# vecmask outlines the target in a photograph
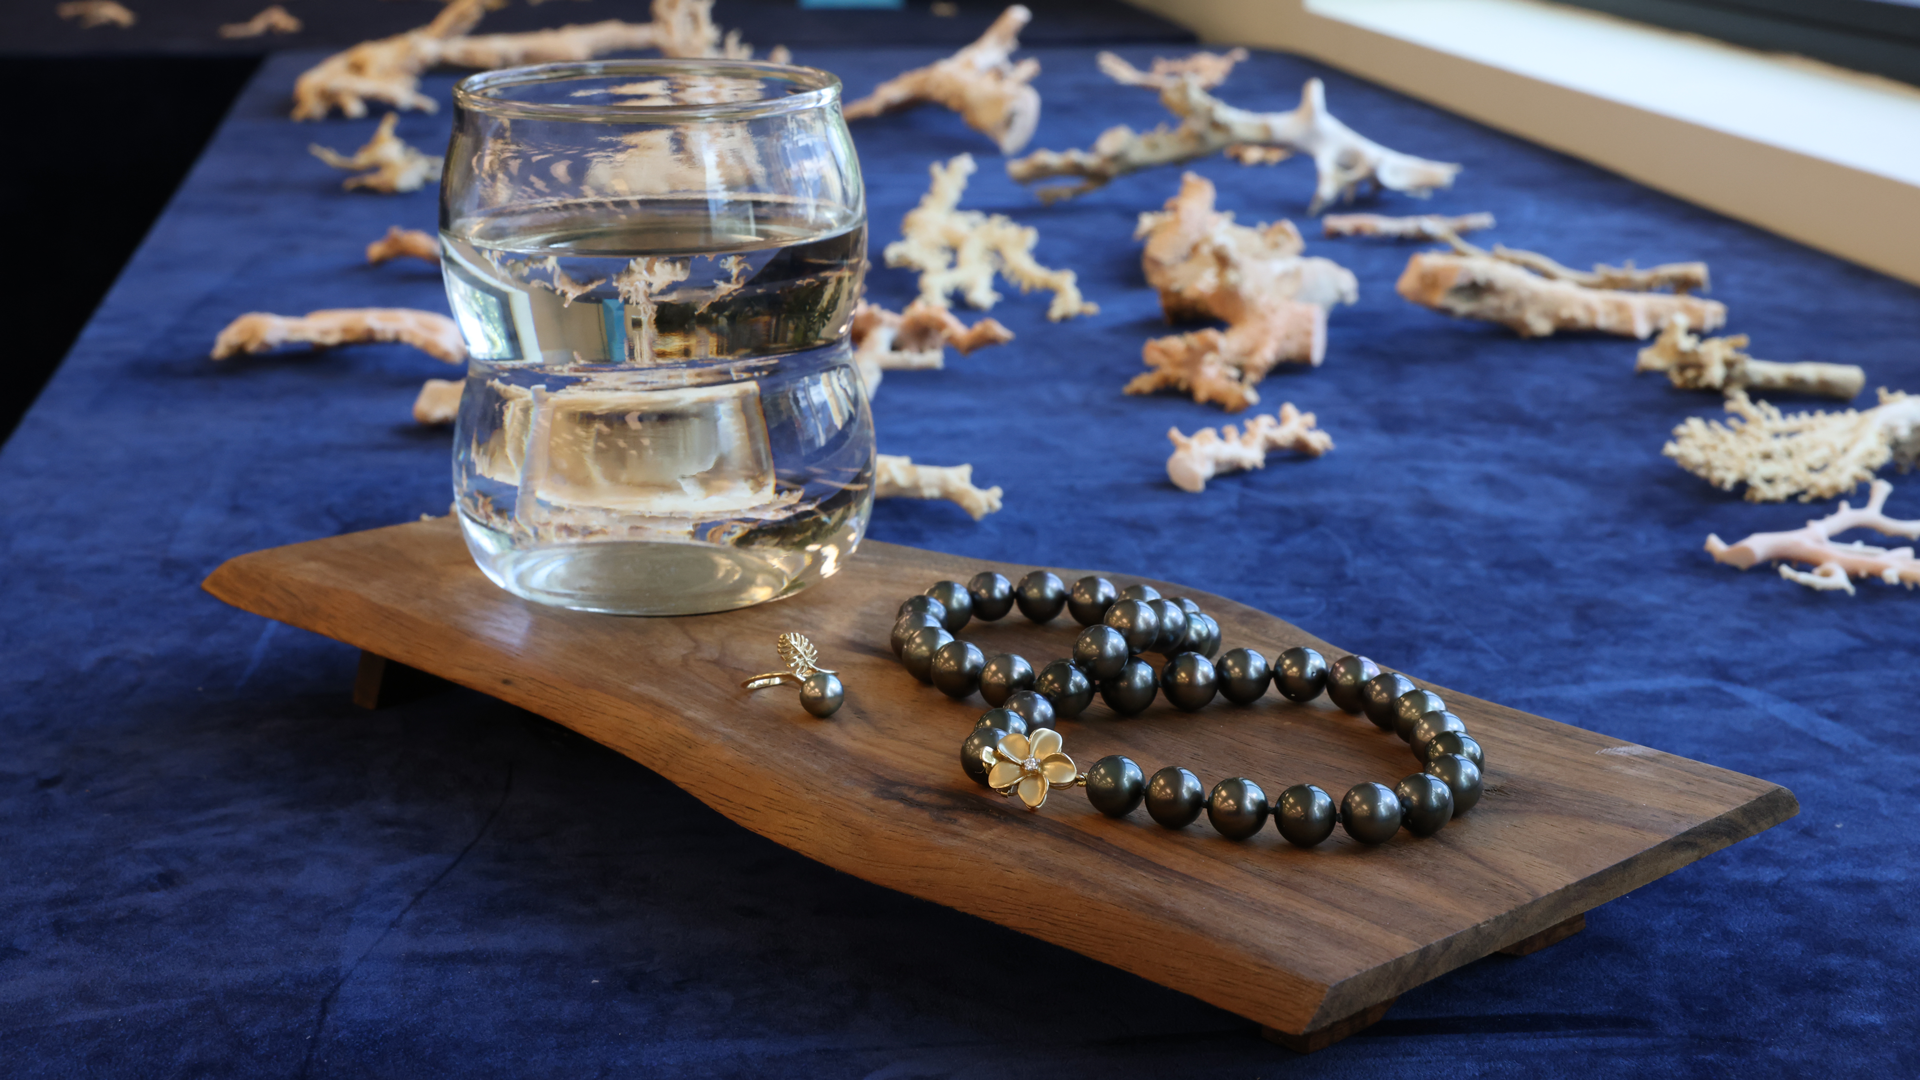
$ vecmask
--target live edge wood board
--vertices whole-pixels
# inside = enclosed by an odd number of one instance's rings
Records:
[[[1489,755],[1485,798],[1435,836],[1365,849],[1340,832],[1314,850],[1294,850],[1271,829],[1242,844],[1222,839],[1202,821],[1176,834],[1153,825],[1142,809],[1124,821],[1101,817],[1078,791],[1057,792],[1037,814],[971,783],[959,769],[958,748],[985,704],[952,701],[903,672],[886,643],[896,605],[935,582],[995,568],[1015,578],[1026,569],[868,541],[835,577],[793,598],[731,613],[679,618],[615,618],[544,608],[497,589],[474,568],[453,523],[443,518],[242,555],[216,570],[205,587],[224,601],[497,697],[557,721],[646,765],[744,827],[847,873],[1017,929],[1248,1017],[1296,1048],[1311,1049],[1377,1018],[1399,993],[1498,950],[1527,951],[1574,930],[1586,911],[1796,814],[1795,797],[1778,785],[1498,706],[1408,676],[1445,697]],[[1137,718],[1119,719],[1100,703],[1060,725],[1068,753],[1084,768],[1108,753],[1126,753],[1150,772],[1168,763],[1192,767],[1206,783],[1245,774],[1270,791],[1304,780],[1339,795],[1365,779],[1392,783],[1415,769],[1403,742],[1320,701],[1298,706],[1271,694],[1250,708],[1217,703],[1191,715],[1159,702]],[[808,634],[847,686],[847,704],[826,722],[803,713],[792,688],[742,692],[742,678],[779,667],[773,641],[786,629]],[[1226,647],[1247,646],[1269,655],[1302,644],[1333,657],[1347,652],[1249,607],[1167,583],[1102,570],[1121,584],[1145,580],[1169,595],[1190,595],[1221,623]],[[1077,626],[1066,616],[1040,628],[1017,615],[962,631],[990,654],[1006,649],[1040,661],[1066,655]],[[1068,582],[1088,571],[1054,568]]]

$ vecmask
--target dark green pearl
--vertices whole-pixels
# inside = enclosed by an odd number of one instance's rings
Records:
[[[1057,660],[1048,664],[1036,677],[1034,691],[1047,700],[1058,718],[1070,718],[1080,713],[1090,704],[1094,693],[1092,685],[1083,671],[1067,660]]]
[[[1151,649],[1165,656],[1171,656],[1183,650],[1187,642],[1189,634],[1188,618],[1184,610],[1169,600],[1153,599],[1146,602],[1155,612],[1158,630]]]
[[[931,682],[934,653],[955,639],[943,627],[917,627],[908,633],[901,654],[902,663],[908,672],[923,683]]]
[[[1105,625],[1119,632],[1131,653],[1136,654],[1146,651],[1154,645],[1159,633],[1158,616],[1149,602],[1136,600],[1119,600],[1108,607],[1102,618]]]
[[[1220,695],[1237,704],[1250,704],[1263,696],[1272,680],[1272,674],[1264,657],[1250,649],[1238,648],[1225,653],[1215,666]]]
[[[1351,714],[1363,713],[1365,702],[1361,692],[1366,683],[1380,674],[1378,666],[1368,658],[1355,655],[1347,655],[1329,665],[1326,688],[1326,693],[1337,707]]]
[[[1025,719],[1019,714],[1005,708],[996,708],[983,713],[976,723],[976,728],[991,727],[1005,734],[1009,733],[1026,734],[1029,730]]]
[[[1405,741],[1411,742],[1411,732],[1421,717],[1428,713],[1446,711],[1446,704],[1438,695],[1426,690],[1414,690],[1400,696],[1393,702],[1393,731]]]
[[[1312,784],[1296,784],[1284,790],[1275,804],[1272,813],[1279,831],[1288,842],[1302,848],[1312,847],[1326,840],[1332,833],[1338,818],[1334,802],[1326,791]]]
[[[1217,692],[1217,679],[1213,665],[1206,657],[1196,653],[1182,653],[1169,660],[1161,673],[1161,691],[1172,704],[1184,711],[1196,711],[1212,701]]]
[[[1127,663],[1130,653],[1127,640],[1121,632],[1108,625],[1101,624],[1085,628],[1076,639],[1072,652],[1072,661],[1096,682],[1116,677]]]
[[[931,596],[923,594],[910,597],[901,604],[896,613],[897,618],[911,614],[929,614],[943,623],[947,616],[947,610],[943,603]]]
[[[1137,715],[1151,705],[1157,694],[1157,676],[1150,664],[1140,658],[1129,658],[1118,675],[1099,684],[1101,697],[1114,712],[1123,716]]]
[[[941,581],[928,589],[925,594],[943,605],[946,613],[942,621],[942,626],[951,633],[958,633],[972,618],[972,598],[965,585],[952,581]]]
[[[1210,823],[1223,836],[1231,840],[1243,840],[1254,836],[1265,826],[1270,810],[1267,796],[1257,784],[1247,778],[1230,778],[1217,783],[1208,796],[1207,811]]]
[[[1419,837],[1429,836],[1440,830],[1453,816],[1454,802],[1450,787],[1441,779],[1425,773],[1416,773],[1403,778],[1393,791],[1402,808],[1402,824],[1412,834]]]
[[[1362,688],[1362,696],[1366,717],[1379,728],[1388,731],[1395,730],[1395,703],[1400,696],[1417,689],[1411,681],[1399,673],[1383,673],[1369,680]]]
[[[985,749],[997,747],[999,740],[1009,733],[990,726],[977,726],[966,738],[961,748],[960,757],[963,770],[970,779],[983,786],[987,785],[989,768],[981,758]]]
[[[816,672],[803,679],[800,691],[800,700],[804,709],[812,715],[823,719],[829,717],[840,708],[844,701],[844,688],[841,682],[833,673]]]
[[[930,668],[930,680],[937,690],[957,700],[969,697],[977,691],[986,660],[980,649],[969,641],[953,640],[940,647],[933,656]]]
[[[1085,786],[1090,803],[1104,815],[1116,818],[1128,815],[1140,805],[1144,798],[1146,782],[1143,772],[1135,762],[1124,756],[1112,755],[1100,759],[1086,773]]]
[[[1014,603],[1013,586],[1006,577],[996,572],[988,571],[975,575],[967,584],[967,590],[970,596],[973,616],[986,621],[995,621],[1005,616],[1012,610]]]
[[[1454,817],[1465,813],[1480,801],[1484,789],[1482,771],[1469,758],[1456,754],[1437,754],[1427,762],[1424,772],[1443,780],[1452,791]]]
[[[1145,601],[1151,601],[1160,599],[1161,595],[1155,588],[1142,584],[1135,584],[1122,589],[1119,594],[1121,599],[1129,599]]]
[[[1058,576],[1048,571],[1033,571],[1024,576],[1015,589],[1015,601],[1023,616],[1037,623],[1044,623],[1058,616],[1067,603],[1067,592],[1064,584]]]
[[[1183,829],[1197,818],[1205,805],[1207,792],[1196,775],[1184,768],[1170,766],[1157,771],[1148,782],[1145,797],[1148,812],[1155,822],[1169,829]]]
[[[1000,654],[988,659],[980,677],[980,694],[989,705],[1001,705],[1015,692],[1031,688],[1036,674],[1026,659],[1016,654]]]
[[[1364,844],[1378,845],[1390,839],[1399,831],[1402,821],[1402,808],[1393,790],[1379,783],[1365,782],[1352,787],[1341,802],[1341,822],[1348,834]]]
[[[1413,727],[1408,741],[1417,759],[1424,763],[1428,758],[1433,740],[1442,734],[1450,732],[1464,735],[1466,731],[1464,723],[1454,714],[1443,710],[1424,714]],[[1447,752],[1460,752],[1451,750]]]
[[[1000,706],[1023,717],[1029,729],[1052,728],[1055,724],[1055,712],[1049,700],[1032,690],[1015,691]]]
[[[1422,760],[1430,761],[1438,754],[1457,754],[1467,758],[1484,771],[1485,765],[1485,757],[1481,745],[1474,739],[1465,733],[1444,732],[1431,739]]]
[[[1120,597],[1112,582],[1102,577],[1088,576],[1075,582],[1068,596],[1067,604],[1069,612],[1074,619],[1083,625],[1091,625],[1101,622],[1106,612]]]
[[[899,616],[890,635],[890,645],[897,657],[902,655],[905,644],[912,631],[922,628],[931,628],[942,629],[939,618],[931,613],[910,613]]]
[[[1304,703],[1317,697],[1327,688],[1328,666],[1321,654],[1311,648],[1295,647],[1284,651],[1274,660],[1274,682],[1280,693],[1290,701]]]

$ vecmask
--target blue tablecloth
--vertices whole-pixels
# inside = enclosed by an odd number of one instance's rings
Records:
[[[1670,427],[1719,403],[1632,373],[1634,342],[1576,335],[1535,342],[1409,306],[1391,288],[1412,246],[1312,240],[1360,276],[1361,303],[1334,312],[1327,364],[1273,375],[1261,393],[1314,411],[1339,445],[1329,456],[1221,478],[1194,497],[1164,480],[1165,433],[1229,419],[1189,400],[1121,395],[1161,317],[1130,238],[1135,216],[1173,193],[1179,170],[1150,171],[1051,209],[1006,179],[987,142],[938,109],[859,124],[876,244],[892,239],[936,159],[971,150],[983,163],[963,203],[1038,226],[1042,262],[1076,268],[1099,316],[1049,325],[1043,297],[1010,296],[992,312],[1020,337],[934,372],[892,374],[875,404],[883,451],[963,463],[1005,490],[1005,510],[976,524],[948,503],[883,502],[873,537],[1009,561],[1105,566],[1180,580],[1266,609],[1333,641],[1464,691],[1788,785],[1803,804],[1799,818],[1594,911],[1585,932],[1534,957],[1477,962],[1404,996],[1379,1026],[1308,1059],[1263,1043],[1239,1018],[1015,933],[836,874],[732,825],[642,768],[543,720],[463,690],[370,714],[347,704],[353,650],[222,606],[197,584],[231,555],[446,511],[448,437],[408,418],[414,389],[446,368],[399,345],[209,362],[213,334],[236,313],[379,304],[443,308],[438,272],[423,264],[362,265],[362,246],[391,224],[432,227],[435,197],[346,194],[305,145],[358,146],[375,122],[288,123],[287,87],[312,56],[280,55],[266,64],[0,459],[0,854],[0,1058],[11,1075],[288,1075],[1377,1076],[1382,1067],[1463,1075],[1913,1075],[1918,1071],[1912,813],[1920,788],[1913,716],[1920,597],[1870,582],[1851,599],[1712,564],[1702,540],[1794,526],[1825,507],[1746,504],[1681,471],[1658,453]],[[1260,54],[1220,91],[1246,107],[1290,108],[1305,76],[1324,76],[1335,114],[1390,147],[1466,164],[1457,185],[1428,204],[1387,195],[1378,210],[1495,211],[1498,241],[1581,263],[1702,258],[1757,356],[1861,362],[1875,385],[1920,389],[1920,292],[1297,58]],[[1152,94],[1110,86],[1083,49],[1043,50],[1041,147],[1083,145],[1108,124],[1160,121]],[[1311,165],[1246,168],[1216,158],[1197,165],[1245,222],[1303,214]],[[802,51],[859,91],[939,50]],[[403,117],[400,134],[423,147],[446,139],[447,115]],[[912,297],[908,274],[876,267],[870,293],[892,305]],[[1896,478],[1893,513],[1920,518],[1920,486]]]

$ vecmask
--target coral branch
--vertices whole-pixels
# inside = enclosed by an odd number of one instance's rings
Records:
[[[1251,228],[1233,223],[1232,215],[1214,210],[1215,187],[1201,176],[1186,173],[1179,193],[1167,201],[1163,211],[1141,214],[1135,236],[1146,240],[1141,263],[1148,283],[1157,288],[1168,321],[1214,318],[1230,324],[1225,332],[1209,329],[1151,340],[1143,348],[1143,359],[1151,370],[1132,379],[1125,392],[1143,394],[1173,389],[1238,412],[1260,400],[1254,388],[1279,362],[1319,364],[1324,357],[1327,309],[1357,299],[1355,275],[1329,260],[1301,255],[1305,244],[1292,224],[1285,221]]]
[[[1882,509],[1893,488],[1885,479],[1871,483],[1868,505],[1856,510],[1843,500],[1832,515],[1810,521],[1800,530],[1754,534],[1730,546],[1715,535],[1709,535],[1704,548],[1715,560],[1744,570],[1762,562],[1778,563],[1782,578],[1822,591],[1844,591],[1853,596],[1852,578],[1876,578],[1890,585],[1920,586],[1920,563],[1911,547],[1888,549],[1857,542],[1837,543],[1830,538],[1855,528],[1871,528],[1883,534],[1911,539],[1920,538],[1920,520],[1903,521],[1887,517]],[[1810,564],[1812,571],[1795,570],[1789,563]]]
[[[1393,151],[1361,136],[1326,111],[1323,83],[1317,78],[1306,82],[1300,106],[1290,112],[1258,113],[1229,106],[1207,94],[1195,78],[1186,77],[1161,89],[1161,103],[1182,120],[1177,128],[1138,133],[1122,125],[1102,133],[1089,151],[1038,151],[1008,164],[1008,174],[1021,183],[1060,177],[1079,177],[1079,184],[1041,188],[1036,193],[1047,203],[1099,188],[1114,179],[1145,168],[1194,160],[1237,144],[1278,147],[1314,158],[1318,177],[1315,195],[1308,211],[1311,215],[1338,200],[1352,200],[1365,189],[1388,189],[1423,196],[1435,189],[1449,186],[1462,166],[1423,159]]]
[[[875,498],[902,497],[924,499],[948,499],[959,505],[976,520],[1001,509],[1002,489],[997,486],[987,489],[978,488],[971,481],[971,464],[947,467],[915,465],[908,456],[875,455]]]
[[[261,353],[286,344],[309,344],[321,349],[362,342],[400,342],[419,348],[445,363],[463,363],[468,356],[456,324],[449,317],[422,310],[383,308],[321,310],[299,318],[255,312],[238,317],[218,334],[211,356],[218,361],[242,352]]]
[[[1725,305],[1689,296],[1604,290],[1544,278],[1521,267],[1494,257],[1427,252],[1413,255],[1396,288],[1400,296],[1412,302],[1457,317],[1502,323],[1524,337],[1549,336],[1560,330],[1595,331],[1645,338],[1675,314],[1710,331],[1725,322]]]
[[[870,398],[877,392],[885,370],[935,370],[944,367],[944,346],[951,344],[965,356],[975,349],[1013,340],[1014,334],[993,318],[981,319],[969,328],[948,310],[921,299],[912,303],[900,314],[863,301],[856,307],[851,329],[855,363],[861,374]]]
[[[328,165],[338,169],[354,171],[371,170],[346,179],[342,185],[346,190],[362,189],[386,193],[414,192],[430,181],[439,181],[443,166],[442,159],[429,156],[410,146],[393,134],[400,114],[388,113],[381,122],[374,136],[349,158],[318,144],[310,144],[310,152]]]
[[[1327,215],[1322,220],[1324,236],[1329,237],[1376,237],[1398,239],[1445,240],[1467,232],[1495,227],[1494,214],[1482,212],[1459,216],[1423,215],[1397,217],[1373,214],[1353,214]]]
[[[902,239],[888,245],[883,253],[887,266],[918,269],[921,300],[942,307],[948,306],[947,294],[958,291],[973,308],[989,309],[1002,297],[991,287],[996,272],[1025,293],[1039,288],[1054,293],[1047,317],[1054,322],[1099,311],[1098,306],[1081,298],[1074,271],[1049,269],[1035,262],[1031,253],[1039,238],[1035,229],[1018,225],[1002,215],[957,210],[957,204],[976,166],[970,154],[962,154],[943,164],[932,164],[930,189],[902,221]]]
[[[1676,428],[1662,452],[1685,469],[1726,491],[1746,483],[1745,498],[1751,501],[1779,501],[1798,495],[1801,501],[1839,497],[1866,481],[1891,460],[1905,470],[1920,457],[1920,398],[1881,389],[1879,406],[1862,411],[1814,412],[1786,415],[1765,401],[1751,401],[1743,390],[1731,389],[1724,405],[1732,417],[1725,423],[1692,417]]]
[[[1678,294],[1709,290],[1710,278],[1707,264],[1699,261],[1665,264],[1645,269],[1636,269],[1630,262],[1621,268],[1597,263],[1591,271],[1581,271],[1565,266],[1543,254],[1497,245],[1490,251],[1476,247],[1454,235],[1438,237],[1447,240],[1458,254],[1496,259],[1517,265],[1549,279],[1569,282],[1589,288],[1644,292],[1668,287]]]
[[[1007,7],[981,37],[944,60],[902,74],[880,84],[868,96],[846,104],[842,113],[850,122],[928,103],[937,103],[957,112],[970,127],[993,139],[1004,154],[1016,153],[1030,140],[1038,120],[1041,102],[1038,93],[1029,83],[1040,72],[1039,62],[1030,58],[1014,64],[1009,55],[1018,48],[1018,34],[1032,18],[1028,8],[1017,4]]]
[[[1639,351],[1635,372],[1665,371],[1676,388],[1720,391],[1739,388],[1820,394],[1850,401],[1864,387],[1865,373],[1859,366],[1816,362],[1783,363],[1755,359],[1741,351],[1748,343],[1747,335],[1703,339],[1689,332],[1686,318],[1676,315],[1667,323],[1653,344]]]
[[[465,380],[430,379],[425,381],[412,408],[412,413],[416,422],[425,425],[442,425],[455,422],[463,395]]]
[[[1234,67],[1249,57],[1245,48],[1235,48],[1224,54],[1197,52],[1178,59],[1154,58],[1149,70],[1141,71],[1113,52],[1103,51],[1097,55],[1096,62],[1101,72],[1123,85],[1145,87],[1164,90],[1185,78],[1192,77],[1201,89],[1212,89],[1224,82]]]
[[[420,230],[409,230],[392,225],[384,237],[369,244],[366,250],[367,263],[377,265],[396,258],[411,257],[438,265],[440,260],[440,248],[438,240],[430,234]]]
[[[1318,457],[1334,448],[1330,435],[1317,429],[1313,413],[1302,413],[1290,403],[1283,403],[1276,417],[1256,416],[1247,423],[1244,432],[1229,424],[1222,429],[1204,428],[1189,437],[1174,427],[1168,434],[1175,448],[1167,463],[1168,478],[1177,486],[1190,493],[1203,491],[1207,480],[1222,472],[1263,468],[1269,451],[1292,450],[1310,457]]]
[[[259,37],[269,33],[279,35],[296,34],[304,28],[302,22],[278,3],[264,9],[246,22],[224,24],[219,27],[218,34],[222,39],[246,39]]]
[[[77,20],[81,29],[90,29],[110,25],[123,29],[132,27],[137,21],[136,15],[130,10],[114,0],[69,0],[56,6],[55,11],[58,18]]]

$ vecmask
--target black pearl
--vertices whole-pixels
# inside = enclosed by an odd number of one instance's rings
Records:
[[[1278,829],[1284,838],[1293,845],[1304,848],[1314,846],[1330,837],[1338,817],[1334,803],[1327,791],[1311,784],[1296,784],[1284,790],[1275,804],[1272,813]]]
[[[1157,694],[1157,676],[1150,664],[1140,658],[1129,658],[1118,675],[1100,683],[1101,697],[1113,711],[1123,716],[1137,715],[1151,705]]]
[[[1155,588],[1142,584],[1135,584],[1122,589],[1119,594],[1121,599],[1129,599],[1145,601],[1151,601],[1160,599],[1161,595]]]
[[[1217,678],[1212,663],[1204,656],[1194,653],[1182,653],[1169,660],[1161,673],[1161,690],[1168,700],[1181,710],[1191,712],[1202,708],[1215,697],[1217,690]]]
[[[996,708],[983,713],[976,723],[976,728],[990,727],[1004,734],[1013,733],[1025,735],[1029,730],[1025,719],[1019,714],[1005,708]]]
[[[1215,666],[1220,695],[1237,704],[1250,704],[1264,695],[1271,681],[1272,674],[1264,657],[1250,649],[1238,648],[1225,653]]]
[[[1119,600],[1107,608],[1103,617],[1104,624],[1119,632],[1123,637],[1130,652],[1136,654],[1151,648],[1158,637],[1158,616],[1148,602],[1135,600]]]
[[[910,614],[929,614],[944,623],[948,613],[945,606],[939,599],[923,594],[910,597],[902,603],[896,613],[896,619]]]
[[[1393,731],[1405,741],[1410,742],[1412,729],[1422,716],[1430,712],[1444,712],[1447,704],[1436,694],[1423,690],[1415,690],[1397,697],[1393,704]]]
[[[942,627],[921,627],[913,630],[908,634],[901,653],[901,661],[908,672],[925,684],[931,681],[933,657],[938,650],[955,639]]]
[[[977,691],[986,660],[981,650],[970,642],[962,640],[952,640],[936,650],[931,663],[931,683],[941,692],[957,700],[970,696]]]
[[[941,581],[930,587],[924,594],[942,603],[946,611],[941,624],[951,633],[958,633],[972,617],[972,602],[970,593],[964,585],[953,581]]]
[[[1311,648],[1295,647],[1284,651],[1274,659],[1274,682],[1280,693],[1290,701],[1305,703],[1317,697],[1327,688],[1328,666],[1321,654]]]
[[[1437,736],[1450,732],[1464,735],[1466,731],[1464,723],[1452,713],[1443,710],[1424,714],[1414,726],[1408,740],[1417,760],[1424,762],[1429,758],[1429,747]],[[1451,750],[1447,752],[1460,752]]]
[[[1124,756],[1113,755],[1101,758],[1086,772],[1085,785],[1089,801],[1095,809],[1107,816],[1116,818],[1128,815],[1140,805],[1144,798],[1146,783],[1143,771],[1133,760]]]
[[[1453,816],[1453,797],[1449,785],[1437,777],[1424,773],[1415,773],[1404,778],[1395,786],[1394,793],[1402,808],[1402,824],[1409,832],[1418,837],[1430,836],[1439,831]]]
[[[1064,584],[1058,576],[1048,571],[1034,571],[1023,576],[1015,590],[1016,603],[1023,616],[1037,623],[1044,623],[1058,616],[1067,601],[1067,592]]]
[[[1201,610],[1197,603],[1189,598],[1181,596],[1171,598],[1174,603],[1180,606],[1185,613],[1189,615],[1200,614]]]
[[[980,694],[989,705],[1001,706],[1014,692],[1030,689],[1035,677],[1035,673],[1026,659],[1016,654],[999,654],[987,660],[980,677]]]
[[[1087,576],[1075,582],[1069,594],[1067,603],[1069,612],[1074,619],[1083,625],[1090,625],[1101,622],[1106,612],[1119,598],[1118,591],[1109,580],[1096,576]]]
[[[1130,653],[1127,641],[1121,632],[1106,624],[1086,627],[1076,639],[1072,653],[1072,661],[1096,682],[1116,677],[1127,663]]]
[[[1426,763],[1425,772],[1445,782],[1453,794],[1453,815],[1458,816],[1465,813],[1478,803],[1483,793],[1483,779],[1481,770],[1468,758],[1455,754],[1437,754]]]
[[[1084,672],[1067,660],[1057,660],[1048,664],[1036,677],[1034,691],[1047,700],[1058,718],[1070,718],[1080,713],[1090,704],[1093,696],[1093,687]]]
[[[1030,689],[1015,692],[1001,703],[1001,707],[1024,718],[1029,729],[1052,728],[1055,724],[1055,713],[1051,701]]]
[[[1337,707],[1351,714],[1360,714],[1364,708],[1364,701],[1361,695],[1361,688],[1369,681],[1380,674],[1378,666],[1368,658],[1355,655],[1348,655],[1333,662],[1328,669],[1326,693]]]
[[[967,582],[967,590],[970,596],[973,616],[986,621],[995,621],[1007,615],[1013,609],[1014,597],[1011,581],[997,572],[987,571],[976,575]]]
[[[1203,633],[1197,637],[1190,635],[1192,647],[1191,651],[1211,659],[1220,647],[1222,639],[1222,631],[1217,621],[1210,615],[1201,613],[1190,617],[1190,621],[1198,620],[1203,628]]]
[[[1170,766],[1155,773],[1146,785],[1145,800],[1149,814],[1155,822],[1169,829],[1183,828],[1196,820],[1206,803],[1206,791],[1197,776],[1187,769]]]
[[[1243,840],[1255,835],[1265,826],[1270,810],[1267,796],[1257,784],[1247,778],[1230,778],[1217,783],[1208,796],[1207,811],[1210,822],[1219,833],[1230,840]]]
[[[1388,731],[1394,730],[1395,720],[1394,702],[1402,695],[1417,689],[1409,679],[1397,673],[1383,673],[1375,676],[1362,686],[1361,695],[1366,716],[1378,728]]]
[[[1484,771],[1485,767],[1485,759],[1483,750],[1476,740],[1464,733],[1442,733],[1429,742],[1423,760],[1430,761],[1438,754],[1457,754],[1467,758]]]
[[[1346,831],[1358,841],[1371,845],[1381,844],[1394,836],[1401,827],[1402,808],[1393,790],[1379,783],[1367,782],[1354,786],[1344,797],[1341,804],[1341,822]]]
[[[828,718],[843,705],[845,695],[842,683],[834,674],[818,671],[802,680],[799,699],[806,711],[816,717]]]
[[[942,629],[939,617],[929,613],[901,615],[897,620],[890,635],[890,644],[896,656],[901,656],[908,637],[914,630],[927,627]]]
[[[983,752],[990,748],[997,748],[998,743],[1008,732],[987,726],[977,726],[966,738],[961,748],[960,757],[963,770],[970,779],[983,786],[987,786],[989,767],[982,758]]]
[[[1152,650],[1166,656],[1171,656],[1181,651],[1188,639],[1188,619],[1186,613],[1177,605],[1165,599],[1154,599],[1146,602],[1155,612],[1158,629]]]

